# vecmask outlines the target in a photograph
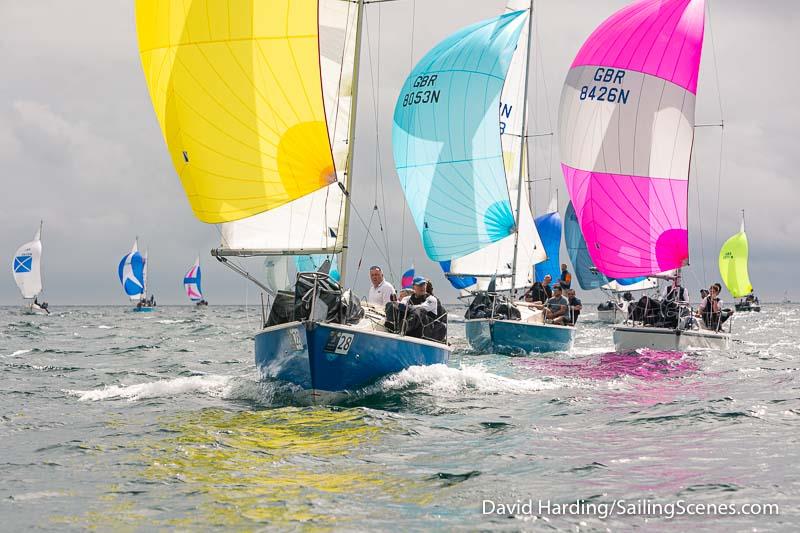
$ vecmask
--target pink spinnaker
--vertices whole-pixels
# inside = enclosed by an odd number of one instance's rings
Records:
[[[688,229],[687,212],[689,165],[693,140],[695,98],[704,29],[704,0],[641,0],[619,11],[601,24],[583,45],[571,67],[563,89],[559,117],[559,136],[564,176],[590,254],[597,268],[608,277],[621,278],[652,275],[683,266],[688,263]]]

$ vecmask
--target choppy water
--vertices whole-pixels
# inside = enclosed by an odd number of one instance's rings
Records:
[[[450,367],[412,368],[358,393],[347,404],[334,407],[295,407],[286,391],[258,381],[252,358],[256,311],[213,306],[200,312],[188,307],[166,307],[146,316],[111,307],[57,309],[51,317],[23,316],[14,308],[0,308],[0,530],[97,528],[102,530],[203,529],[428,529],[587,530],[640,528],[676,531],[698,526],[713,530],[793,530],[800,522],[800,307],[767,305],[762,314],[736,315],[734,351],[684,355],[649,352],[630,356],[615,355],[608,327],[583,322],[572,354],[518,358],[467,353],[462,323],[451,324],[451,337],[459,349]],[[527,516],[524,509],[515,516],[482,515],[484,500],[507,504],[532,499],[564,504],[583,499],[591,503],[636,502],[711,504],[779,504],[780,516],[594,516]]]

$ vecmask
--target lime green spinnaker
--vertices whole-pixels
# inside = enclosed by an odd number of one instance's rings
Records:
[[[719,261],[719,268],[722,279],[732,296],[736,298],[741,298],[751,293],[753,289],[749,279],[748,270],[748,242],[746,234],[743,227],[742,230],[727,240],[723,245],[720,252]]]

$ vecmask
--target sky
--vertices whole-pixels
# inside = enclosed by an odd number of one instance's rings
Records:
[[[137,235],[150,257],[150,287],[161,304],[188,303],[180,281],[199,253],[204,270],[204,289],[211,304],[256,304],[258,289],[219,264],[208,254],[219,242],[218,229],[195,220],[169,158],[145,84],[138,53],[132,0],[28,1],[0,0],[0,167],[3,189],[0,199],[0,265],[8,265],[0,279],[0,306],[21,302],[10,269],[15,248],[32,238],[41,219],[43,224],[45,298],[53,305],[126,304],[117,276],[117,265]],[[779,300],[785,293],[800,299],[800,278],[794,275],[800,258],[799,182],[793,174],[800,167],[798,99],[800,42],[800,2],[789,0],[712,0],[709,5],[697,105],[697,124],[725,122],[723,127],[697,129],[690,189],[690,263],[684,278],[690,289],[718,281],[717,256],[722,242],[738,230],[741,210],[746,208],[751,280],[762,300]],[[368,266],[381,263],[392,282],[412,263],[420,274],[429,276],[446,302],[456,299],[436,264],[427,259],[403,199],[391,156],[391,117],[398,93],[413,65],[435,44],[463,26],[502,13],[503,0],[396,0],[366,6],[354,168],[354,211],[351,226],[348,283],[359,295],[368,292]],[[537,0],[534,5],[534,35],[529,96],[531,133],[544,134],[531,145],[530,172],[538,180],[533,191],[534,209],[542,212],[557,189],[562,213],[567,201],[554,133],[561,88],[571,61],[594,28],[627,2],[623,0]],[[369,219],[377,198],[382,225],[375,216],[369,234],[358,218]],[[601,301],[601,293],[583,293],[587,301]]]

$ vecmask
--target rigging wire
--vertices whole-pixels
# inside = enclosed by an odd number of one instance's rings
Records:
[[[716,216],[715,219],[715,236],[714,240],[715,246],[719,241],[718,235],[719,221],[719,215],[721,199],[721,182],[723,170],[724,142],[724,117],[719,74],[717,55],[712,23],[711,18],[711,1],[706,2],[706,7],[708,14],[708,26],[711,43],[712,55],[715,77],[721,129],[720,136],[720,145],[718,165],[717,182]]]
[[[415,26],[416,20],[416,0],[412,0],[411,31],[411,37],[409,61],[409,66],[408,70],[410,73],[413,69],[414,63]],[[406,207],[404,203],[402,210],[401,233],[401,260],[400,269],[404,269],[406,264],[405,257],[405,236],[406,214]]]

